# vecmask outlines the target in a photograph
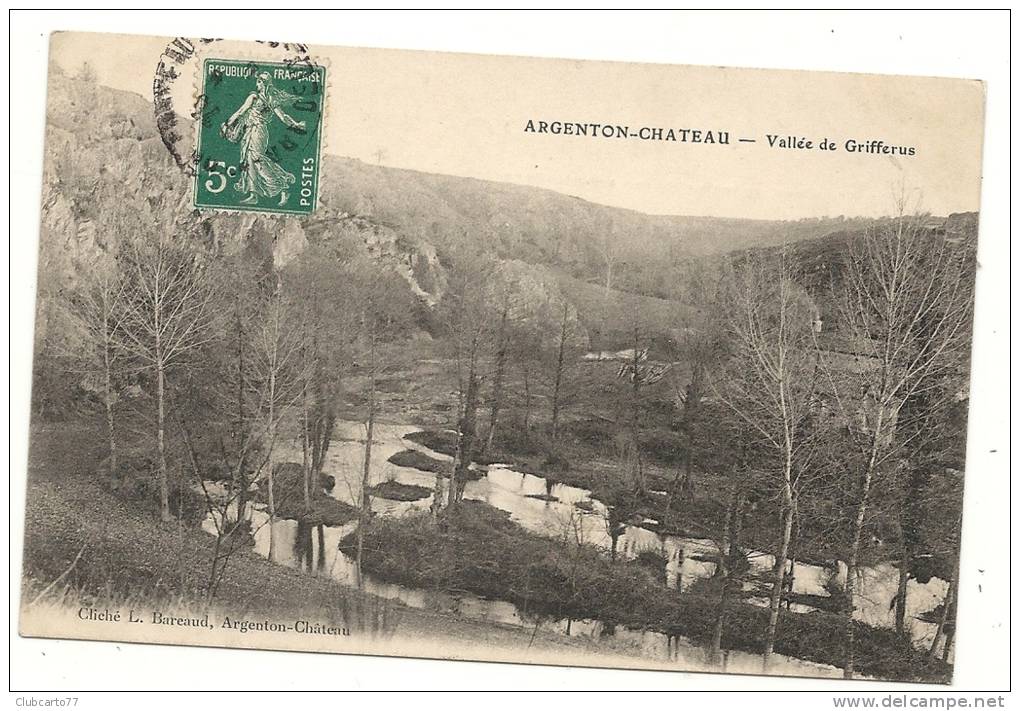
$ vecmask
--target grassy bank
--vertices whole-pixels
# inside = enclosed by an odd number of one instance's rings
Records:
[[[594,547],[556,541],[527,532],[498,510],[477,502],[464,502],[456,513],[437,525],[427,514],[398,519],[375,519],[366,533],[366,570],[384,580],[420,588],[468,592],[482,597],[512,602],[526,615],[539,619],[596,619],[608,624],[656,631],[705,644],[710,640],[716,607],[715,596],[673,591],[664,586],[660,573],[643,561],[612,563]],[[934,661],[893,632],[860,624],[856,625],[858,670],[861,675],[900,680],[948,682],[950,667],[940,661]],[[841,639],[842,619],[836,614],[821,612],[802,614],[782,612],[775,652],[836,667],[842,663]],[[762,651],[767,609],[736,601],[730,606],[722,646],[754,654]]]
[[[620,510],[623,520],[639,522],[645,519],[664,520],[668,497],[658,493],[671,488],[676,471],[652,462],[646,464],[646,491],[638,496],[622,479],[621,464],[597,453],[613,437],[606,424],[601,431],[591,419],[572,423],[553,453],[547,439],[538,427],[526,434],[513,424],[506,424],[498,430],[493,449],[489,453],[476,456],[475,462],[483,466],[498,463],[511,466],[514,470],[545,478],[548,482],[590,490],[595,498]],[[720,529],[726,513],[713,487],[696,492],[694,501],[689,502],[685,509],[687,516],[682,528],[673,527],[662,532],[698,537]],[[407,435],[406,439],[452,457],[456,449],[457,434],[449,430],[428,428]],[[448,475],[449,464],[416,451],[396,453],[389,461],[395,464]],[[675,517],[676,502],[671,510]]]
[[[660,458],[644,461],[645,491],[637,494],[626,470],[628,466],[612,453],[611,443],[616,431],[612,421],[592,417],[568,422],[555,448],[551,446],[546,432],[541,425],[534,425],[526,432],[514,421],[500,425],[491,451],[474,459],[480,465],[499,463],[512,467],[516,471],[544,478],[551,484],[561,484],[591,491],[593,497],[614,508],[621,521],[664,534],[695,538],[711,537],[723,530],[732,483],[725,473],[693,471],[685,488],[680,483],[681,464],[664,464],[666,460],[679,459],[677,435],[657,430],[647,433],[646,449],[660,451]],[[755,506],[744,513],[743,542],[748,549],[770,551],[774,549],[776,528],[774,510],[767,506]],[[798,562],[827,565],[843,551],[831,537],[811,534],[798,540]],[[452,457],[456,451],[457,434],[449,429],[425,428],[405,436],[409,440]],[[415,451],[399,452],[389,460],[395,464],[448,475],[449,464]]]
[[[75,598],[83,601],[143,597],[150,602],[169,601],[199,605],[207,601],[212,560],[216,552],[215,538],[190,522],[159,523],[149,502],[132,498],[125,490],[113,491],[94,468],[102,456],[102,440],[92,429],[63,426],[32,431],[23,570],[27,586],[36,589],[55,580],[71,567],[59,586],[71,589]],[[230,557],[213,601],[228,603],[233,611],[249,614],[282,615],[312,609],[340,623],[344,598],[351,593],[328,581],[269,563],[247,547],[239,547]],[[70,567],[80,550],[82,556]]]
[[[394,481],[385,481],[368,489],[369,495],[393,501],[409,502],[420,500],[426,498],[432,494],[432,490],[421,486],[405,484]]]
[[[477,656],[484,651],[492,658],[524,661],[516,650],[531,650],[553,659],[583,659],[594,665],[607,653],[605,646],[541,631],[533,638],[533,632],[464,619],[452,613],[412,609],[357,592],[332,580],[270,563],[245,546],[232,555],[214,600],[207,601],[208,570],[215,551],[215,538],[192,525],[159,524],[151,504],[131,499],[126,492],[113,492],[100,466],[104,455],[101,422],[94,426],[54,425],[33,427],[30,445],[22,589],[22,608],[37,600],[35,609],[45,610],[57,607],[138,605],[199,612],[210,607],[227,611],[233,616],[284,619],[305,615],[324,623],[345,623],[356,631],[358,619],[350,620],[351,609],[385,614],[388,633],[399,639],[424,640],[442,646],[447,655]],[[607,650],[618,661],[621,655],[637,660],[630,650]]]
[[[331,488],[336,485],[334,477],[323,477],[325,480],[319,488],[313,488],[310,492],[310,505],[306,510],[304,498],[304,473],[301,465],[292,462],[277,465],[274,475],[274,500],[276,517],[283,519],[301,520],[311,525],[341,526],[357,518],[358,514],[357,509],[326,494],[323,487]],[[258,499],[262,503],[268,504],[268,480],[262,479],[259,483]]]

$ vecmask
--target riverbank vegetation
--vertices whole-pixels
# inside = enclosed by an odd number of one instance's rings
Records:
[[[112,489],[102,470],[102,421],[87,419],[78,422],[36,427],[32,430],[21,593],[23,614],[46,614],[51,624],[60,608],[76,611],[80,607],[145,610],[152,609],[197,618],[211,612],[239,619],[290,620],[304,618],[326,625],[345,626],[360,638],[370,637],[383,643],[395,637],[499,646],[531,649],[597,658],[598,647],[583,640],[564,638],[560,635],[503,628],[441,612],[413,609],[357,591],[332,579],[270,562],[246,545],[237,549],[212,601],[207,594],[209,564],[215,554],[215,538],[191,525],[154,525],[153,506]]]
[[[874,651],[856,653],[858,636],[887,639],[854,621],[854,583],[859,566],[890,559],[900,565],[894,649],[910,646],[905,602],[908,581],[938,574],[954,585],[962,440],[954,426],[966,412],[967,253],[950,246],[926,253],[928,235],[906,216],[895,233],[863,235],[852,246],[855,265],[840,273],[848,285],[823,301],[800,285],[795,261],[784,251],[742,254],[718,265],[700,300],[701,325],[659,342],[637,325],[620,351],[586,351],[588,336],[571,304],[561,297],[534,301],[527,276],[478,255],[451,263],[447,293],[429,318],[433,341],[418,341],[433,359],[407,357],[402,336],[415,312],[390,299],[393,281],[380,267],[350,253],[313,245],[285,267],[243,253],[215,263],[172,239],[130,243],[129,259],[102,265],[56,313],[77,327],[84,347],[50,354],[67,372],[91,374],[67,379],[68,396],[103,413],[106,475],[116,490],[165,521],[194,527],[208,515],[214,523],[216,544],[205,594],[215,596],[235,557],[252,544],[254,505],[276,520],[297,519],[305,569],[315,571],[313,536],[323,541],[323,527],[355,523],[354,566],[389,580],[437,583],[428,562],[383,566],[369,536],[385,527],[371,512],[372,497],[408,502],[432,496],[431,516],[441,537],[460,530],[464,487],[498,463],[545,478],[547,491],[527,496],[553,503],[556,483],[587,489],[603,505],[611,547],[588,568],[621,567],[606,579],[636,586],[633,595],[599,608],[549,592],[547,603],[526,595],[526,609],[579,615],[596,612],[606,621],[663,630],[657,603],[665,589],[644,598],[641,568],[618,554],[615,543],[627,525],[713,541],[720,621],[707,640],[712,650],[730,644],[764,654],[791,647],[804,619],[781,608],[790,597],[792,563],[846,561],[850,571],[823,602],[827,644],[811,658],[843,666],[848,676],[877,662]],[[431,425],[406,437],[449,461],[410,448],[389,455],[388,464],[438,475],[435,489],[372,480],[374,422],[405,410],[410,401]],[[768,613],[740,599],[740,550],[766,550],[777,561],[770,578],[756,582]],[[360,470],[328,471],[329,452],[342,417],[364,423]],[[890,258],[909,285],[880,312],[860,304],[883,287]],[[944,614],[927,657],[949,658],[953,626]],[[157,331],[185,329],[180,353],[153,353]],[[462,562],[483,560],[508,547],[482,534]],[[669,634],[707,639],[670,607]],[[818,326],[823,307],[847,321],[828,331]],[[283,462],[281,441],[297,442],[302,461]],[[724,631],[731,614],[748,636],[729,642]],[[651,360],[652,349],[672,349],[670,360]],[[151,310],[154,282],[161,283],[160,308]],[[178,286],[160,276],[171,264]],[[911,664],[919,676],[940,675]],[[332,495],[340,485],[349,504]],[[220,280],[227,267],[237,279]]]
[[[669,225],[702,224],[701,218],[659,220],[549,194],[514,211],[471,200],[471,220],[424,207],[413,215],[373,216],[372,199],[349,204],[343,190],[327,197],[313,221],[196,213],[182,199],[181,173],[171,164],[137,179],[145,194],[125,196],[122,181],[91,174],[67,125],[48,158],[33,394],[33,432],[90,423],[92,458],[65,456],[57,466],[88,470],[106,484],[82,486],[74,517],[60,477],[30,489],[26,574],[46,589],[57,578],[96,591],[108,583],[212,599],[250,596],[254,541],[266,524],[272,560],[276,520],[297,520],[306,570],[315,575],[312,539],[327,526],[348,525],[354,567],[393,581],[472,592],[518,603],[534,614],[580,616],[686,636],[705,644],[714,661],[727,645],[762,655],[766,670],[773,652],[823,660],[855,674],[944,680],[952,656],[977,218],[916,216],[899,204],[896,217],[866,222],[838,220],[848,230],[798,242],[809,225],[778,223],[758,248],[692,254]],[[589,491],[570,509],[603,516],[610,544],[601,552],[566,538],[538,539],[496,513],[464,501],[465,487],[499,463],[546,479],[546,491],[526,495],[553,505],[558,483]],[[654,552],[619,551],[616,543],[629,525],[711,542],[712,581],[667,591]],[[862,601],[861,570],[882,563],[897,567],[891,630],[864,628],[854,616]],[[844,568],[819,612],[800,614],[785,609],[797,561]],[[423,488],[385,480],[396,466],[436,475],[428,516],[393,522],[373,511],[373,498],[423,501]],[[124,570],[89,551],[108,518],[127,539]],[[752,606],[743,597],[748,550],[762,551],[776,561],[766,577],[753,581],[767,607]],[[937,576],[947,583],[939,611],[907,609],[909,585]],[[380,452],[374,430],[382,421],[419,426],[406,450]],[[934,642],[918,652],[912,645],[911,618],[935,620]],[[332,457],[343,435],[359,456],[339,462]],[[49,564],[46,545],[75,537]],[[413,197],[384,189],[392,209]],[[507,188],[470,181],[470,194]],[[358,423],[356,437],[337,431],[344,421]],[[33,468],[48,456],[33,443]],[[578,229],[574,209],[589,216]]]
[[[395,628],[403,613],[393,605],[339,585],[327,578],[307,575],[298,570],[272,564],[245,545],[237,546],[213,589],[211,562],[218,556],[217,540],[193,523],[178,519],[166,524],[154,523],[154,506],[147,500],[134,498],[128,492],[112,489],[99,466],[103,458],[100,421],[90,420],[32,429],[25,533],[23,605],[44,604],[55,600],[90,606],[134,604],[137,608],[207,610],[212,606],[227,607],[232,615],[289,619],[301,614],[314,614],[314,619],[346,625],[364,632],[387,634]]]
[[[617,626],[659,632],[670,637],[682,637],[703,646],[710,655],[719,611],[719,578],[710,578],[697,590],[681,594],[665,585],[661,565],[646,565],[642,559],[612,563],[601,549],[568,537],[552,538],[527,532],[502,511],[477,502],[466,501],[459,504],[458,514],[439,524],[427,513],[394,519],[374,518],[365,531],[365,570],[379,578],[414,588],[445,592],[464,591],[487,599],[511,601],[532,625],[569,620],[598,620],[607,635]],[[878,678],[946,683],[949,679],[950,667],[888,631],[856,623],[855,645],[861,674]],[[839,667],[843,658],[840,614],[829,612],[800,614],[783,610],[774,645],[775,653]],[[738,599],[729,603],[718,643],[722,649],[759,653],[763,644],[769,610]],[[353,553],[354,535],[342,541],[347,551]]]

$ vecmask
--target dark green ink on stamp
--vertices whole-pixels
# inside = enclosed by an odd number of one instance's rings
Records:
[[[194,207],[304,215],[313,213],[317,202],[320,173],[320,153],[326,69],[307,61],[275,62],[205,59],[202,70],[202,91],[194,191]]]

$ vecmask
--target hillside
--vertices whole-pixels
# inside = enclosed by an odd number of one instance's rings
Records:
[[[627,332],[636,325],[664,336],[697,321],[698,311],[684,303],[704,261],[724,252],[796,242],[802,245],[805,264],[819,284],[826,280],[832,256],[843,238],[872,224],[874,220],[831,218],[781,222],[704,217],[651,215],[597,204],[544,189],[371,165],[352,158],[325,156],[321,207],[313,217],[280,222],[262,215],[207,214],[201,217],[210,248],[225,251],[254,248],[278,263],[285,263],[314,243],[337,255],[357,249],[392,267],[406,282],[409,296],[429,309],[442,299],[452,258],[469,247],[501,261],[513,260],[533,270],[535,280],[570,298],[595,345],[614,348],[626,345]],[[106,230],[97,206],[111,200],[129,209],[140,201],[173,201],[179,214],[186,214],[191,180],[178,169],[158,136],[151,105],[140,96],[58,74],[51,76],[43,198],[44,210],[40,267],[41,294],[71,285],[77,272],[116,250],[116,228]],[[182,119],[181,135],[187,136],[187,123]]]
[[[861,236],[863,230],[840,230],[816,239],[800,241],[792,245],[792,253],[797,261],[796,269],[800,282],[810,293],[821,310],[826,330],[834,325],[836,318],[832,304],[833,293],[842,288],[846,256],[849,243]],[[926,219],[925,226],[931,241],[942,240],[965,242],[976,250],[978,231],[978,213],[959,213],[944,217],[930,217]],[[875,226],[880,226],[888,220],[875,221]]]
[[[667,298],[673,294],[659,270],[674,266],[676,261],[756,246],[765,246],[816,238],[837,230],[860,229],[872,222],[867,219],[826,218],[791,221],[770,221],[693,216],[653,215],[597,204],[541,188],[419,172],[370,164],[351,158],[328,156],[323,170],[331,177],[322,204],[390,225],[409,235],[434,243],[440,251],[456,250],[466,243],[484,243],[495,257],[551,266],[579,279],[604,283],[607,254],[612,263],[615,284],[624,290]]]

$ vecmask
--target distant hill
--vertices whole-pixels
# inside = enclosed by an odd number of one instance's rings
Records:
[[[833,295],[842,288],[846,257],[850,242],[861,237],[863,229],[836,231],[817,238],[799,241],[787,246],[796,262],[794,269],[798,281],[811,295],[819,307],[826,330],[833,328],[837,318],[832,301]],[[978,213],[955,213],[945,217],[930,216],[925,219],[925,227],[932,240],[944,240],[967,243],[976,248],[978,233]],[[758,251],[769,251],[781,248],[777,246],[733,251],[730,256],[738,260],[744,255]],[[880,227],[892,219],[873,220],[871,227]]]
[[[331,156],[324,161],[330,189],[323,194],[323,204],[381,222],[435,244],[440,253],[458,249],[466,242],[486,244],[495,256],[554,267],[582,280],[604,283],[607,251],[612,262],[613,282],[620,289],[650,296],[670,297],[669,276],[662,274],[679,260],[757,246],[765,246],[816,238],[838,230],[859,229],[873,222],[869,218],[813,218],[794,221],[773,221],[709,217],[652,215],[594,203],[541,188],[414,171],[369,164],[356,159]]]
[[[428,308],[442,299],[449,264],[469,246],[499,260],[515,260],[532,268],[542,283],[552,285],[570,299],[599,347],[616,347],[635,323],[661,334],[695,325],[699,312],[687,304],[686,287],[704,259],[736,250],[800,242],[812,271],[821,279],[843,235],[867,228],[874,220],[838,218],[774,221],[651,215],[591,202],[539,188],[391,168],[342,157],[325,156],[321,207],[314,216],[281,222],[261,215],[210,214],[203,217],[209,242],[217,249],[255,248],[284,263],[312,243],[325,245],[336,254],[356,248],[393,267],[406,281],[410,295]],[[98,212],[107,201],[162,200],[168,192],[179,195],[184,210],[191,181],[177,167],[159,138],[150,102],[139,96],[57,73],[50,75],[40,275],[41,293],[65,286],[101,252],[116,249],[116,235],[98,231]],[[181,119],[182,151],[190,150],[188,123]]]
[[[323,170],[327,176],[322,205],[388,224],[409,234],[436,242],[439,251],[464,239],[488,241],[495,256],[557,266],[580,278],[594,278],[601,273],[603,244],[613,245],[623,274],[629,266],[671,254],[711,254],[814,238],[842,229],[854,229],[871,221],[838,217],[782,221],[686,216],[653,215],[592,203],[579,198],[539,188],[373,165],[351,158],[327,156]],[[52,78],[49,123],[72,132],[112,136],[126,134],[158,140],[150,103],[140,96],[59,75]],[[188,147],[187,123],[181,118],[184,148]]]

